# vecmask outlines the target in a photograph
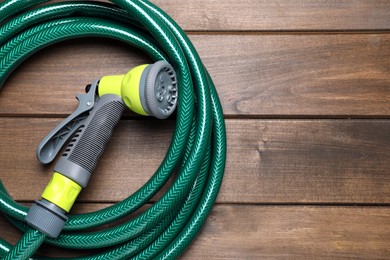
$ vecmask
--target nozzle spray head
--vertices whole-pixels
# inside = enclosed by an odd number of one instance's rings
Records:
[[[127,107],[136,113],[143,115],[150,115],[160,119],[164,119],[170,116],[176,108],[178,95],[177,82],[176,74],[172,66],[165,61],[159,61],[150,65],[147,64],[138,66],[130,70],[127,74],[123,75],[105,76],[100,79],[98,90],[99,97],[105,94],[115,94],[121,96]]]

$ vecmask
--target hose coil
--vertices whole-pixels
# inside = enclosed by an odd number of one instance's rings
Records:
[[[84,37],[104,37],[124,42],[145,52],[154,60],[166,60],[176,69],[179,91],[176,124],[170,146],[160,166],[148,182],[133,194],[119,203],[98,211],[79,215],[70,215],[62,233],[57,239],[51,239],[26,225],[24,221],[28,208],[15,202],[0,181],[0,211],[15,225],[25,233],[14,247],[0,238],[0,257],[7,259],[53,259],[33,254],[43,242],[66,248],[82,249],[105,248],[97,254],[73,259],[172,259],[178,257],[195,237],[208,215],[216,198],[222,181],[226,156],[226,141],[224,120],[222,110],[213,82],[189,39],[178,25],[160,9],[146,0],[112,0],[113,4],[97,2],[64,2],[42,5],[46,0],[27,1],[23,0],[6,0],[0,6],[0,86],[2,86],[12,71],[27,58],[44,47],[69,39]],[[147,203],[164,185],[175,171],[178,175],[168,190],[149,209],[130,220],[112,228],[93,232],[88,230],[117,220],[132,213]]]

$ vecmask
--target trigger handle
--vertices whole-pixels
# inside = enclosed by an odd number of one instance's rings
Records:
[[[89,111],[93,108],[95,101],[95,95],[98,82],[99,81],[95,81],[90,88],[87,88],[87,93],[75,96],[79,100],[79,104],[76,110],[58,125],[41,141],[37,147],[36,154],[39,161],[44,164],[48,164],[51,163],[64,145],[77,130],[82,124],[89,115]]]

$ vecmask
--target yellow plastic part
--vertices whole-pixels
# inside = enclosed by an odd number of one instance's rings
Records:
[[[55,171],[52,178],[47,186],[43,192],[42,197],[43,198],[61,208],[67,212],[69,212],[75,201],[82,188],[81,186],[72,180],[61,174]]]
[[[101,96],[105,94],[114,94],[120,96],[121,96],[121,92],[123,77],[124,79],[125,75],[113,75],[111,76],[105,76],[100,79],[99,83],[98,92],[99,96]]]
[[[140,82],[142,74],[148,64],[144,64],[136,67],[132,69],[125,75],[104,76],[100,79],[98,92],[99,96],[106,94],[115,94],[121,96],[124,102],[128,107],[130,109],[136,113],[143,115],[148,115],[142,106],[140,95]]]

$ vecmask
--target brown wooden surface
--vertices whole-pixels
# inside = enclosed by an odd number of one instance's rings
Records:
[[[171,1],[153,0],[176,20],[188,33],[216,84],[227,120],[228,152],[225,176],[217,203],[200,234],[181,258],[188,259],[390,259],[390,5],[390,1],[347,0],[339,1],[305,1],[215,0]],[[13,73],[0,93],[0,177],[14,198],[22,202],[29,203],[38,197],[50,177],[52,166],[43,167],[35,158],[35,146],[47,133],[77,106],[74,96],[82,91],[88,82],[103,75],[126,72],[130,68],[142,62],[150,62],[147,56],[128,46],[110,40],[89,39],[68,41],[48,48],[32,56]],[[120,123],[87,189],[83,191],[75,212],[88,212],[123,199],[145,183],[160,163],[169,144],[175,121],[140,120],[129,112]],[[0,235],[14,244],[21,235],[0,215]],[[72,255],[67,251],[45,247],[41,250],[50,255]]]
[[[390,20],[389,12],[390,2],[385,0],[379,0],[375,1],[363,0],[323,1],[313,0],[302,0],[298,1],[282,0],[271,1],[265,0],[242,0],[238,2],[233,0],[198,0],[184,1],[178,0],[174,1],[154,0],[150,2],[156,3],[162,8],[186,30],[203,31],[274,31],[335,30],[380,30],[389,28]]]
[[[227,119],[228,154],[224,181],[218,199],[222,203],[348,203],[390,203],[390,166],[388,159],[390,152],[390,122],[386,120],[348,120],[239,120]],[[173,130],[174,122],[164,122],[146,121],[123,120],[118,127],[88,186],[79,199],[96,202],[117,201],[134,192],[148,180],[157,168],[165,153]],[[52,175],[52,166],[44,167],[40,165],[35,156],[35,149],[42,136],[59,123],[61,119],[32,118],[1,118],[0,123],[0,136],[3,148],[0,152],[0,165],[7,165],[13,161],[14,167],[3,167],[2,174],[3,182],[15,199],[26,200],[38,197]]]
[[[246,115],[266,117],[360,117],[390,117],[390,34],[334,34],[292,35],[278,34],[274,35],[248,34],[218,35],[190,35],[192,40],[214,80],[220,95],[225,114],[230,117]],[[146,56],[127,46],[110,41],[95,39],[68,42],[45,50],[34,56],[24,64],[11,76],[2,92],[0,114],[12,115],[29,114],[58,114],[62,115],[70,113],[76,107],[75,93],[82,92],[86,83],[106,73],[124,73],[133,65],[150,61]],[[19,94],[28,89],[28,97],[21,99]],[[65,67],[67,73],[61,73]]]
[[[390,241],[390,209],[381,207],[337,207],[331,206],[327,207],[309,206],[265,206],[243,205],[216,205],[213,210],[200,234],[194,241],[190,248],[184,253],[182,259],[259,259],[263,258],[280,259],[290,258],[309,259],[317,258],[328,259],[369,259],[387,259],[390,253],[389,245]],[[8,237],[9,241],[16,242],[20,236],[20,232],[13,228],[0,231],[0,235]],[[84,213],[101,207],[103,205],[89,204],[83,204]],[[43,251],[50,255],[59,255],[53,248],[45,246]],[[0,215],[0,225],[7,225],[4,219]],[[64,249],[60,253],[70,255]]]

